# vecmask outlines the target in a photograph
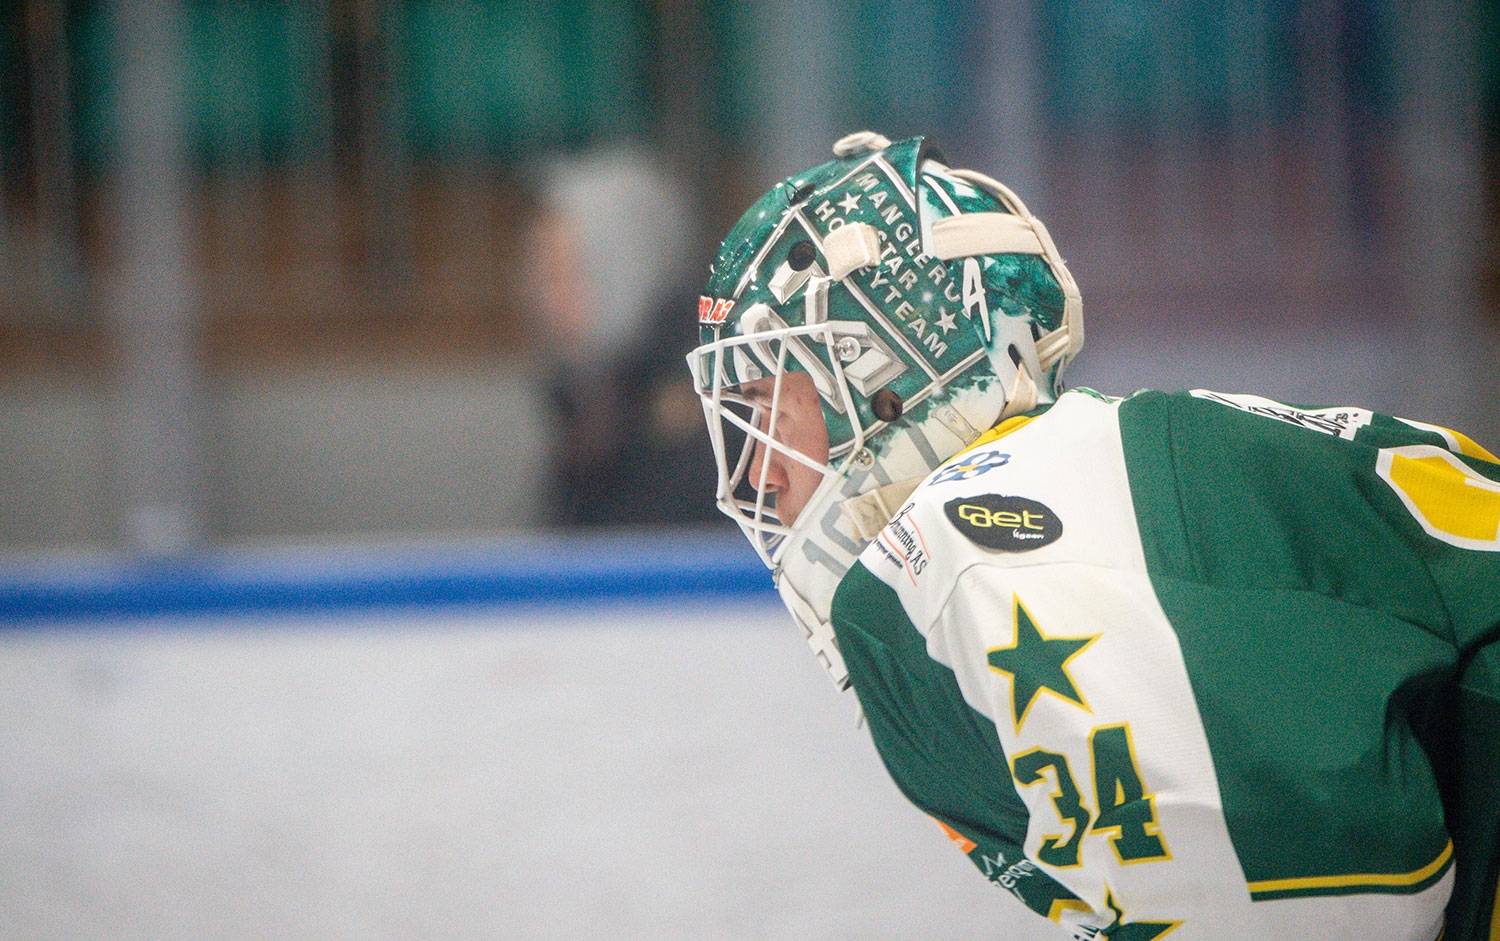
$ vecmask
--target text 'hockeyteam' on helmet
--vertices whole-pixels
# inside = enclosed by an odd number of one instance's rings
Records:
[[[724,238],[699,305],[700,345],[688,358],[718,464],[717,504],[738,523],[775,576],[779,592],[838,686],[848,681],[827,620],[837,582],[923,478],[998,421],[1056,399],[1063,369],[1083,343],[1081,301],[1077,286],[1044,227],[1007,188],[980,173],[949,168],[931,143],[920,137],[893,143],[878,134],[861,131],[834,144],[835,159],[785,180],[755,203]],[[827,436],[806,433],[819,416]]]

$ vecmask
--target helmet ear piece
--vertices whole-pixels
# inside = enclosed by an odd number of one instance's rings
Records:
[[[899,395],[890,389],[880,389],[874,395],[871,400],[872,409],[877,418],[884,422],[891,423],[900,419],[903,413],[903,404]]]

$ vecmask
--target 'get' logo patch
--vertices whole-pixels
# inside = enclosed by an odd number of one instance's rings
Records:
[[[1042,503],[1024,497],[995,494],[984,494],[950,500],[944,506],[946,516],[962,534],[980,546],[1006,552],[1023,552],[1043,547],[1056,541],[1062,535],[1063,525],[1057,515]]]

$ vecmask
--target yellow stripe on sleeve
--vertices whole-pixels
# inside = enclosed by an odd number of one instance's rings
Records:
[[[1247,883],[1251,893],[1299,891],[1367,886],[1409,886],[1418,884],[1440,871],[1450,861],[1453,851],[1453,845],[1450,840],[1441,852],[1432,862],[1417,870],[1406,873],[1382,874],[1359,874],[1267,880]],[[1492,939],[1497,937],[1492,932]]]

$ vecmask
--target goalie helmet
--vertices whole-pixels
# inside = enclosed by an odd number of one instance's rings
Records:
[[[700,345],[688,358],[718,466],[717,504],[738,523],[774,576],[779,593],[837,686],[849,685],[829,621],[832,593],[857,556],[929,473],[1000,420],[1056,399],[1062,372],[1083,341],[1080,292],[1045,228],[1006,187],[980,173],[949,168],[928,140],[918,137],[894,143],[877,134],[861,131],[834,144],[835,159],[781,182],[747,211],[722,242],[699,306]],[[822,429],[810,435],[795,408],[804,402],[821,411]],[[773,464],[804,480],[801,491],[771,481]]]

